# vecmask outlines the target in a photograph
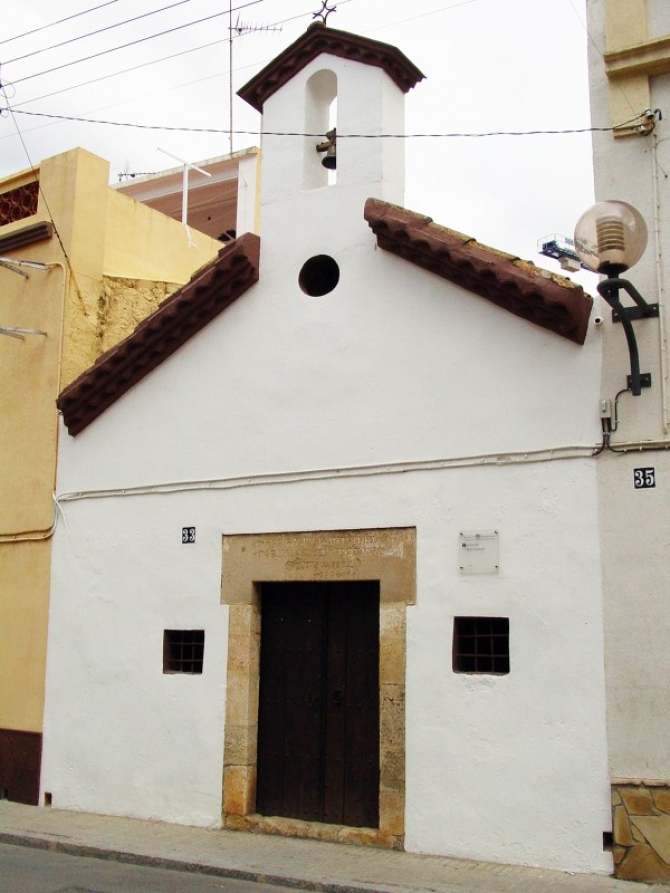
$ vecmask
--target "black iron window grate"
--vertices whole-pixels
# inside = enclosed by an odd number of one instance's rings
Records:
[[[163,673],[201,674],[203,670],[204,648],[205,635],[204,630],[164,630],[163,665]]]
[[[508,674],[510,670],[509,641],[509,619],[500,617],[454,617],[452,664],[454,672],[467,673]]]

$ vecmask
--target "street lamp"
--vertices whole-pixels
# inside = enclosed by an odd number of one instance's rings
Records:
[[[641,388],[651,386],[651,373],[640,373],[639,354],[632,324],[633,320],[659,316],[659,304],[649,304],[628,280],[619,277],[641,258],[647,243],[647,229],[643,217],[632,205],[619,201],[604,201],[596,204],[583,214],[576,225],[574,239],[576,252],[586,267],[605,276],[597,287],[599,293],[612,308],[612,320],[622,324],[629,348],[631,372],[627,379],[628,388],[634,396],[640,396]],[[634,306],[623,307],[619,296],[623,290],[634,300]]]

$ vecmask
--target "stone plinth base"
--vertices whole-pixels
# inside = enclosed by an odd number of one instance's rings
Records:
[[[615,876],[621,879],[643,881],[670,881],[670,785],[659,782],[635,781],[612,783],[613,832]]]
[[[281,817],[268,817],[254,814],[242,816],[230,815],[225,816],[223,823],[227,829],[270,834],[358,845],[367,845],[385,847],[398,850],[403,850],[403,838],[378,829],[333,825]]]

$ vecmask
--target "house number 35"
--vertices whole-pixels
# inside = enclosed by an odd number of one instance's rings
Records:
[[[653,488],[656,486],[655,475],[655,467],[647,467],[645,468],[638,468],[634,469],[634,488],[637,489]]]

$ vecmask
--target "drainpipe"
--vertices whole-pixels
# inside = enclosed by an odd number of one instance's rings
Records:
[[[653,190],[653,226],[655,257],[656,281],[660,318],[659,323],[660,352],[661,368],[661,389],[663,433],[667,435],[670,430],[670,408],[668,404],[668,377],[669,373],[668,352],[668,338],[665,319],[665,310],[663,296],[664,287],[663,282],[663,266],[661,246],[660,217],[661,203],[658,176],[658,164],[657,153],[658,139],[656,133],[652,132],[651,139],[652,184]]]

